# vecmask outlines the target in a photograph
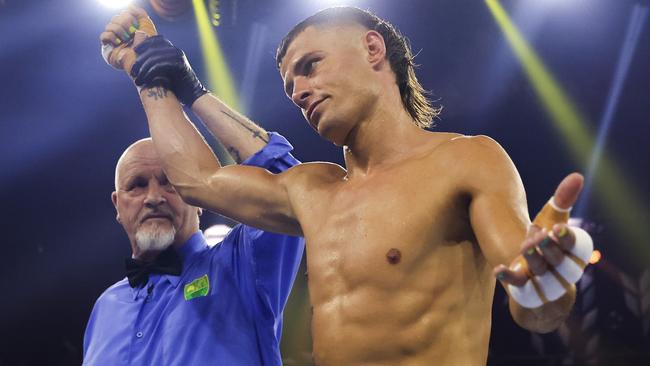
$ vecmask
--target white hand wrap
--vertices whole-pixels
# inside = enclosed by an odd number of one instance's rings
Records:
[[[113,45],[109,43],[104,43],[106,44],[102,44],[101,49],[101,53],[103,58],[106,63],[112,66],[109,61],[109,56],[113,49],[114,49]]]
[[[593,241],[587,232],[582,229],[577,227],[571,228],[575,236],[575,243],[572,249],[565,256],[560,264],[553,268],[549,268],[544,274],[530,278],[524,285],[519,287],[508,284],[508,290],[513,299],[522,306],[526,308],[536,308],[550,301],[555,301],[567,292],[567,288],[578,281],[581,277],[593,251]]]

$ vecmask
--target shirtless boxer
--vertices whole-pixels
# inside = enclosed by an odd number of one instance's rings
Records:
[[[561,325],[575,301],[575,284],[584,264],[584,255],[576,255],[575,230],[567,228],[568,208],[574,203],[582,186],[582,176],[573,173],[562,181],[540,219],[530,224],[522,181],[505,151],[489,137],[423,131],[435,113],[421,94],[422,89],[415,78],[409,48],[392,26],[371,14],[354,8],[333,8],[317,13],[294,28],[280,46],[277,59],[286,94],[302,111],[310,126],[322,137],[343,148],[346,168],[330,163],[306,163],[276,175],[252,166],[221,166],[194,126],[186,119],[178,100],[184,100],[188,88],[178,86],[179,81],[196,78],[184,57],[173,56],[172,45],[149,38],[135,48],[140,56],[130,74],[143,89],[140,94],[155,145],[170,181],[188,203],[218,212],[241,222],[267,230],[304,236],[307,244],[314,358],[317,365],[485,365],[491,324],[491,312],[496,276],[509,291],[511,316],[520,326],[535,332],[548,332]],[[130,17],[143,16],[133,9],[115,21],[128,25]],[[567,260],[579,269],[567,276]],[[192,106],[193,110],[207,98],[203,93]],[[110,32],[101,40],[111,42]],[[160,84],[161,78],[176,82]]]

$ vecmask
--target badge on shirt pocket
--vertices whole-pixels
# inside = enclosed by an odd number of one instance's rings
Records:
[[[203,276],[196,279],[189,283],[184,286],[184,300],[188,301],[195,298],[204,296],[208,295],[210,286],[209,281],[207,274],[203,275]]]

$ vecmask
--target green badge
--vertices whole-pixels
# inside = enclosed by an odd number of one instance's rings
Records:
[[[190,300],[199,297],[206,296],[209,292],[209,280],[207,274],[194,280],[190,283],[185,285],[184,290],[184,296],[185,300]]]

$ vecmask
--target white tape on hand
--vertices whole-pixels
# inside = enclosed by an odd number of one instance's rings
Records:
[[[583,270],[577,263],[567,256],[565,256],[561,262],[556,266],[555,265],[555,270],[569,283],[573,284],[577,282],[581,277],[583,273]]]
[[[551,271],[546,271],[545,273],[539,276],[535,276],[541,290],[545,296],[548,301],[555,301],[566,293],[566,290],[559,280],[555,276]]]
[[[114,48],[112,44],[108,43],[104,43],[101,47],[101,53],[103,58],[106,63],[110,65],[109,58],[110,54]]]
[[[526,308],[535,308],[541,306],[547,301],[554,301],[558,299],[567,292],[566,284],[575,284],[581,277],[585,269],[581,266],[587,264],[592,253],[593,249],[593,241],[588,233],[582,229],[577,227],[572,227],[575,237],[575,243],[572,249],[570,250],[571,254],[584,263],[582,265],[576,262],[570,255],[565,255],[563,259],[558,265],[554,267],[555,272],[567,282],[563,284],[550,269],[541,275],[534,276],[534,279],[528,279],[524,285],[519,287],[509,284],[508,289],[510,295],[517,303]],[[537,291],[533,282],[537,283],[538,290]]]
[[[578,227],[570,227],[575,236],[575,243],[573,248],[569,251],[584,262],[589,263],[593,250],[593,241],[590,235],[584,230]]]
[[[508,290],[511,296],[517,303],[526,308],[536,308],[543,305],[543,301],[542,301],[537,293],[531,280],[530,279],[522,286],[515,286],[508,283]]]
[[[546,271],[543,275],[533,277],[534,279],[528,279],[524,285],[519,287],[509,284],[508,289],[512,297],[517,303],[526,308],[536,308],[542,306],[547,301],[555,301],[566,293],[566,290],[559,280],[550,271]],[[536,290],[533,282],[536,282],[544,299],[540,298],[540,293]]]

